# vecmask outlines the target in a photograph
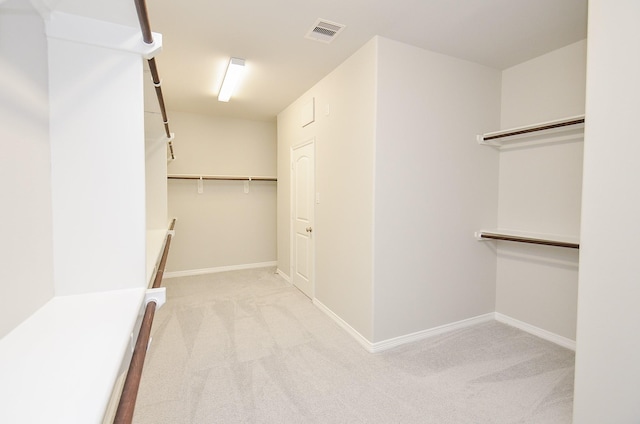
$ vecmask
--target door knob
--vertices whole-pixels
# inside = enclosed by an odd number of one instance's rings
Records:
[[[306,232],[307,232],[311,233],[312,231],[312,227],[306,227]]]

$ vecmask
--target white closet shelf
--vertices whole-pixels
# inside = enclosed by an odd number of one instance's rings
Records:
[[[122,363],[124,353],[130,344],[131,335],[145,297],[146,288],[136,288],[87,294],[54,297],[0,341],[0,396],[3,400],[3,406],[0,410],[0,423],[101,423]]]
[[[533,135],[545,135],[554,134],[562,132],[573,131],[584,128],[585,115],[579,115],[577,116],[569,117],[540,123],[482,134],[477,136],[477,142],[482,145],[486,145],[496,147],[501,147],[503,141],[511,141]]]
[[[496,229],[494,230],[482,230],[475,233],[476,239],[484,241],[485,240],[491,240],[517,242],[523,243],[543,245],[571,248],[579,249],[579,241],[577,238],[539,233],[533,233],[510,230]]]

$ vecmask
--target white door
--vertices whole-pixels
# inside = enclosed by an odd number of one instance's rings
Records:
[[[312,141],[292,149],[292,230],[292,276],[293,284],[312,300],[314,296],[313,285],[314,247],[313,239],[314,207],[314,143]]]

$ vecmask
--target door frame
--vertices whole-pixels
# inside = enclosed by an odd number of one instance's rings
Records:
[[[290,242],[289,246],[290,254],[290,269],[291,283],[294,287],[294,271],[295,264],[294,260],[295,250],[294,240],[295,236],[294,197],[295,192],[294,157],[294,150],[304,147],[311,144],[313,147],[313,186],[311,196],[312,201],[313,227],[313,233],[315,233],[315,218],[316,193],[315,189],[316,185],[316,151],[315,136],[303,142],[290,147],[290,165],[289,169],[290,173],[289,219],[290,223],[289,227],[290,237]],[[313,246],[312,263],[312,269],[310,275],[312,281],[311,288],[311,300],[315,300],[315,290],[316,286],[315,281],[316,262],[315,264],[316,255],[315,234],[311,235],[311,242]]]

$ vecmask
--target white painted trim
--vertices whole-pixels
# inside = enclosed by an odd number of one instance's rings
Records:
[[[313,304],[319,309],[332,319],[366,349],[369,353],[378,353],[395,347],[452,331],[468,327],[482,323],[489,322],[494,320],[494,313],[489,313],[482,315],[421,331],[374,343],[371,342],[363,336],[346,322],[317,299],[313,299]]]
[[[372,352],[372,343],[368,340],[341,318],[330,309],[317,299],[314,298],[312,302],[315,306],[323,312],[330,318],[334,321],[350,335],[364,347],[367,351]]]
[[[452,331],[465,328],[482,323],[489,322],[494,320],[494,314],[492,313],[482,315],[478,316],[447,324],[409,334],[378,342],[372,344],[369,350],[373,353],[379,352],[393,348],[402,345],[425,339],[431,337]]]
[[[576,341],[570,339],[521,321],[503,314],[495,312],[495,320],[502,323],[509,325],[536,336],[559,345],[568,349],[575,351],[576,349]]]
[[[210,268],[189,270],[181,271],[165,272],[163,275],[164,278],[173,278],[200,275],[223,272],[230,271],[270,267],[277,266],[277,261],[269,261],[271,262],[266,262],[247,264],[235,265],[218,267]]]
[[[290,276],[288,275],[278,268],[277,270],[276,268],[276,273],[279,275],[286,281],[290,284],[292,284]]]

